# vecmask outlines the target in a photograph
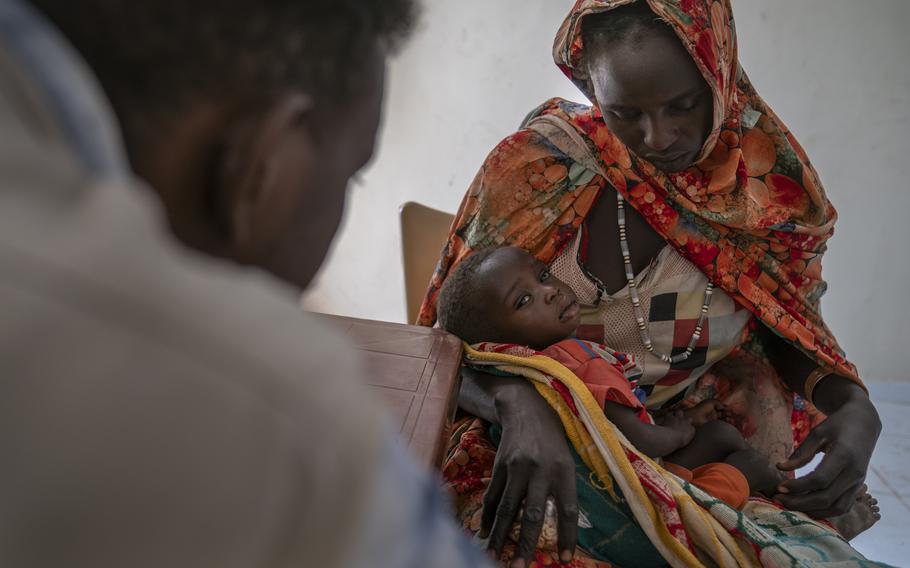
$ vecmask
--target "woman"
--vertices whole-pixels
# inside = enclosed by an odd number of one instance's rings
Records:
[[[735,412],[737,424],[752,444],[787,472],[807,464],[821,450],[827,455],[813,474],[783,482],[776,498],[787,507],[821,518],[846,513],[857,499],[881,424],[853,365],[849,363],[819,313],[819,299],[825,289],[820,261],[837,216],[812,166],[794,137],[757,95],[738,62],[729,0],[579,0],[559,31],[554,48],[555,61],[594,103],[592,108],[553,98],[531,113],[521,130],[505,139],[490,154],[463,201],[421,311],[421,324],[434,323],[436,293],[452,267],[474,250],[495,244],[516,244],[537,256],[585,302],[585,319],[579,335],[640,356],[651,409],[719,397]],[[523,504],[516,566],[533,556],[548,496],[552,496],[559,513],[559,555],[566,562],[575,548],[580,492],[584,506],[586,482],[565,442],[557,417],[526,382],[466,371],[461,396],[462,409],[502,427],[496,458],[478,423],[464,424],[446,472],[456,491],[463,520],[500,551]],[[486,486],[481,514],[479,496]]]

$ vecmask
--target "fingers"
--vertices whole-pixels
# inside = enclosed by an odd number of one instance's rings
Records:
[[[820,433],[821,426],[811,431],[800,447],[792,454],[788,460],[777,464],[778,469],[785,471],[793,471],[808,464],[816,454],[823,450],[828,441],[824,434]]]
[[[494,465],[493,474],[490,483],[483,497],[483,507],[480,534],[480,538],[487,538],[492,530],[496,516],[508,476],[508,470],[497,461]]]
[[[778,485],[779,492],[786,494],[798,494],[812,492],[826,489],[835,482],[844,466],[843,460],[833,453],[823,455],[823,459],[813,471],[801,477],[785,480]],[[779,464],[779,468],[783,469],[783,464]],[[791,462],[798,461],[790,459]]]
[[[483,500],[480,536],[489,539],[486,546],[499,557],[506,541],[510,538],[516,517],[524,501],[525,510],[519,532],[514,566],[525,566],[533,556],[545,518],[547,499],[552,494],[559,514],[558,539],[561,555],[571,561],[575,549],[578,512],[575,479],[575,463],[557,415],[547,406],[547,415],[520,423],[510,429],[505,427],[494,466],[492,479]],[[514,432],[514,437],[508,436],[507,432]]]
[[[495,508],[494,520],[490,534],[489,547],[499,556],[520,508],[528,487],[526,471],[517,469],[513,467],[510,475],[498,504]]]
[[[802,511],[814,517],[827,517],[840,515],[849,510],[858,492],[862,489],[863,474],[849,466],[849,461],[838,452],[832,452],[827,454],[814,471],[804,477],[785,481],[778,487],[781,492],[776,498],[789,509]]]
[[[778,500],[788,509],[801,511],[814,518],[825,518],[838,516],[848,512],[855,502],[858,485],[850,485],[845,488],[843,483],[837,483],[824,490],[798,495],[780,495]]]
[[[718,406],[720,405],[719,401],[712,399],[707,399],[700,402],[693,407],[683,411],[683,415],[694,425],[698,426],[713,420],[717,420],[719,416]]]
[[[510,565],[511,568],[523,568],[534,558],[534,554],[545,518],[547,491],[545,481],[535,480],[529,485],[523,512],[517,550],[515,557]]]
[[[688,435],[689,430],[691,429],[694,436],[694,427],[695,421],[681,410],[676,410],[673,414],[673,420],[670,424],[673,428],[684,432]]]
[[[561,467],[564,473],[559,478],[554,490],[554,496],[558,514],[558,531],[557,544],[561,563],[569,563],[573,558],[577,541],[577,535],[579,511],[577,501],[577,490],[575,482],[575,470],[574,463]]]

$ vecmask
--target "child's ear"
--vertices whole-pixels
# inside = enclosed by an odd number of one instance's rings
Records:
[[[306,175],[307,165],[315,159],[315,147],[303,128],[313,107],[311,98],[296,91],[276,98],[266,104],[236,118],[226,130],[222,142],[222,152],[213,178],[216,213],[229,241],[229,247],[240,260],[254,258],[269,245],[274,235],[268,226],[269,212],[281,198],[289,181],[288,170],[292,170],[294,176]],[[288,145],[293,145],[293,151],[288,151]]]

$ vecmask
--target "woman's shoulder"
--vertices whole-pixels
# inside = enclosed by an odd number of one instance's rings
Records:
[[[527,114],[518,130],[503,138],[491,151],[485,160],[483,169],[487,175],[508,174],[530,167],[536,171],[539,167],[547,167],[556,162],[579,161],[575,150],[560,141],[560,128],[552,129],[553,118],[577,128],[595,118],[595,111],[591,106],[556,97],[547,100]]]
[[[533,120],[541,116],[555,116],[570,121],[589,119],[593,119],[595,111],[593,106],[568,100],[560,97],[555,97],[547,100],[535,108],[527,114],[521,124],[522,129],[526,128]]]

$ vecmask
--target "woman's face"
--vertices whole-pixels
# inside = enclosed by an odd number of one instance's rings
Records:
[[[625,38],[609,43],[604,38],[595,36],[588,48],[588,71],[595,91],[596,101],[610,130],[633,152],[667,173],[683,170],[693,164],[712,128],[713,106],[711,91],[688,52],[670,30],[666,34],[644,29],[631,31]]]

